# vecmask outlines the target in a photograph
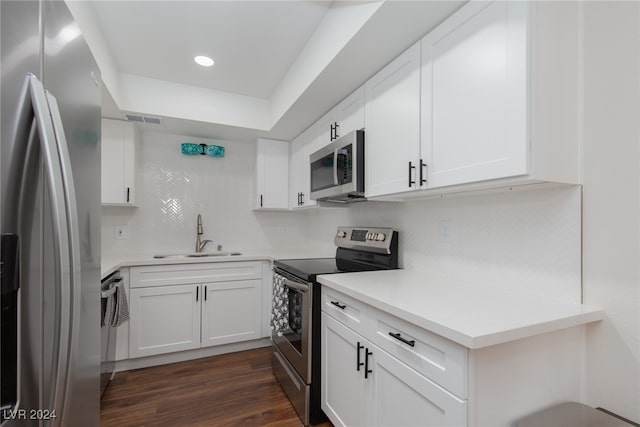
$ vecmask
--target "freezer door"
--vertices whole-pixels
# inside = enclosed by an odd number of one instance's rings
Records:
[[[44,1],[42,10],[44,25],[44,88],[55,96],[64,128],[76,195],[75,217],[80,231],[79,253],[81,265],[81,283],[76,302],[80,307],[77,341],[71,356],[69,396],[67,396],[65,426],[99,426],[99,410],[100,394],[99,385],[101,336],[100,327],[100,265],[101,261],[100,198],[101,163],[100,159],[101,109],[100,73],[87,44],[64,1]]]
[[[42,425],[89,426],[99,425],[99,396],[98,385],[100,354],[99,323],[100,209],[99,205],[100,149],[100,93],[97,67],[64,2],[2,1],[0,5],[2,101],[0,184],[2,191],[1,233],[14,233],[20,237],[20,265],[18,368],[19,407],[26,410],[57,411],[56,418]],[[28,72],[36,74],[26,91],[23,83]],[[37,75],[58,98],[45,94]],[[9,421],[8,425],[25,425],[14,422]],[[77,188],[78,198],[72,197]]]
[[[6,205],[7,189],[18,185],[8,179],[9,168],[15,147],[13,134],[19,113],[18,106],[25,77],[29,72],[41,78],[40,61],[40,48],[39,3],[35,1],[0,1],[0,68],[2,94],[0,114],[1,119],[0,128],[1,135],[0,146],[0,179],[1,197],[0,222],[2,226],[2,234],[7,233],[3,211]],[[21,376],[17,379],[20,383],[19,397],[22,407],[37,408],[44,397],[39,386],[40,378],[44,377],[44,348],[40,337],[43,336],[42,325],[53,323],[53,319],[44,317],[43,306],[39,276],[41,272],[52,277],[54,273],[43,269],[40,251],[44,231],[40,224],[42,204],[33,202],[29,214],[22,217],[28,234],[20,235],[20,248],[22,254],[29,254],[28,262],[22,263],[21,269],[19,299],[20,307],[21,338],[19,346]],[[38,169],[30,191],[35,191],[34,200],[43,200],[40,170]],[[2,403],[10,404],[12,392],[2,376]],[[1,362],[4,371],[10,360],[3,354]],[[3,330],[2,343],[4,348],[5,335]],[[53,349],[46,349],[50,355]]]
[[[64,128],[76,195],[76,205],[72,213],[80,231],[79,253],[81,265],[81,282],[76,304],[80,308],[77,341],[72,349],[70,371],[70,386],[66,401],[64,426],[99,426],[99,409],[100,395],[99,384],[100,362],[100,265],[101,261],[100,198],[101,163],[100,159],[101,109],[100,73],[87,44],[64,1],[44,1],[42,11],[44,26],[43,82],[46,90],[55,96]]]

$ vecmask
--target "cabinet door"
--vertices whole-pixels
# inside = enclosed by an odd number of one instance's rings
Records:
[[[365,383],[363,366],[357,367],[358,353],[360,353],[360,361],[364,361],[364,349],[357,345],[366,346],[364,339],[334,319],[323,312],[322,317],[322,336],[321,403],[322,409],[329,418],[334,426],[345,426],[354,427],[367,425]]]
[[[311,200],[310,195],[310,155],[318,149],[319,139],[314,137],[312,135],[306,139],[303,149],[302,160],[302,174],[301,178],[303,186],[301,197],[301,206],[306,208],[310,207],[317,206],[317,202],[315,200]]]
[[[289,185],[288,181],[289,179],[289,143],[285,141],[281,141],[262,139],[258,139],[256,150],[256,186],[255,209],[288,209]]]
[[[367,197],[395,193],[409,190],[416,187],[409,181],[415,181],[417,169],[409,169],[409,161],[414,167],[419,159],[420,133],[420,43],[419,41],[365,83],[365,126],[366,130],[365,169],[365,192]]]
[[[336,120],[338,124],[337,133],[338,138],[352,131],[361,129],[365,127],[365,111],[364,107],[365,99],[365,90],[363,85],[336,106],[335,111]]]
[[[200,344],[200,302],[199,285],[176,285],[170,286],[139,288],[131,288],[130,293],[130,319],[129,354],[131,358],[199,348]]]
[[[368,350],[372,353],[368,358],[368,364],[372,372],[368,374],[367,385],[367,425],[384,427],[391,426],[397,427],[406,426],[442,427],[446,426],[457,427],[465,426],[467,422],[466,411],[466,401],[459,399],[374,345],[369,344]]]
[[[304,186],[302,182],[303,169],[304,147],[304,134],[301,134],[292,141],[290,145],[289,166],[289,207],[292,209],[296,209],[300,207],[300,194],[303,190]]]
[[[308,155],[309,155],[329,144],[336,139],[336,132],[332,131],[332,127],[337,123],[336,111],[334,108],[312,125],[311,129],[313,142],[311,144]]]
[[[125,199],[121,191],[125,188],[124,179],[124,132],[123,127],[117,125],[114,121],[106,120],[102,120],[101,161],[102,165],[101,172],[101,196],[102,204],[110,204],[123,203]]]
[[[496,2],[471,2],[425,37],[422,42],[422,155],[429,166],[429,188],[521,175],[528,173],[527,102],[527,2]]]
[[[135,205],[135,132],[133,124],[121,121],[102,119],[101,160],[101,203],[108,205]]]
[[[304,208],[318,205],[315,201],[310,199],[310,172],[309,157],[312,152],[317,150],[315,149],[317,140],[314,133],[317,127],[311,127],[294,139],[291,144],[290,161],[290,172],[289,179],[290,189],[289,204],[292,209]]]
[[[240,281],[223,282],[202,284],[202,293],[204,297],[202,303],[202,347],[210,346],[261,338],[261,280],[244,280]]]

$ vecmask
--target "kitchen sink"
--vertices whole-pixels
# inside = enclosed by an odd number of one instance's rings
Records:
[[[187,258],[193,258],[214,257],[237,256],[243,254],[240,252],[212,252],[210,253],[204,252],[200,253],[178,254],[166,254],[154,255],[153,259],[154,258],[159,259],[166,259]]]

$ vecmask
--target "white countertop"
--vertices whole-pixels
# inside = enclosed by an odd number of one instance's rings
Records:
[[[322,284],[444,337],[471,349],[476,349],[601,320],[605,314],[600,308],[531,295],[483,284],[444,283],[428,279],[420,272],[404,270],[333,274],[318,276],[318,281]]]
[[[268,250],[264,251],[227,251],[230,252],[240,252],[242,255],[230,256],[220,256],[184,258],[154,258],[152,254],[124,254],[116,256],[106,256],[101,259],[101,278],[105,277],[117,270],[123,267],[127,267],[147,265],[193,264],[198,263],[232,262],[243,261],[257,261],[261,260],[272,261],[278,259],[287,259],[310,258],[333,257],[335,253],[329,253],[298,250]]]

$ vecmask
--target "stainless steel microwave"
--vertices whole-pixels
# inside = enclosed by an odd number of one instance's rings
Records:
[[[310,192],[312,200],[339,202],[343,203],[366,200],[364,196],[364,130],[356,130],[343,136],[321,149],[310,155]]]

